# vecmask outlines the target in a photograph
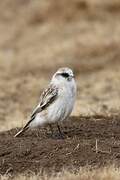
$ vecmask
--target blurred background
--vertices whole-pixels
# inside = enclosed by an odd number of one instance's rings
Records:
[[[41,92],[47,85],[52,75],[59,67],[68,66],[74,70],[76,77],[78,92],[76,105],[72,115],[79,116],[84,116],[99,115],[106,116],[115,114],[119,114],[120,106],[120,25],[120,0],[114,0],[49,0],[1,0],[0,3],[0,124],[1,130],[5,130],[23,125],[27,120],[31,112],[38,101]]]

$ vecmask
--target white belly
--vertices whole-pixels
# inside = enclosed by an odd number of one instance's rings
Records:
[[[72,111],[74,104],[75,100],[75,96],[70,95],[68,92],[67,93],[62,96],[61,96],[52,104],[48,107],[48,114],[47,119],[49,123],[60,121],[62,121],[66,119],[70,114]]]

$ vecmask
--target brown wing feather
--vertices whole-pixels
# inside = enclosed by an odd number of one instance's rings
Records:
[[[53,101],[54,103],[54,101],[56,98],[58,94],[58,88],[56,86],[52,85],[51,85],[44,91],[43,92],[40,98],[40,103],[39,104],[35,109],[31,115],[31,118],[35,117],[37,113],[41,112],[43,110],[49,106]]]
[[[18,132],[15,136],[16,137],[20,135],[26,130],[29,128],[29,124],[34,120],[37,114],[41,112],[41,111],[45,109],[52,103],[56,100],[58,93],[58,88],[56,86],[52,85],[51,85],[44,91],[43,92],[40,99],[41,99],[39,104],[35,109],[31,115],[31,117],[29,121],[27,123],[22,129],[22,130]]]

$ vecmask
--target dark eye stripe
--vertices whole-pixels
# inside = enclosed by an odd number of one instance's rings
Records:
[[[67,73],[62,73],[61,75],[66,78],[70,77],[69,76],[69,74]]]

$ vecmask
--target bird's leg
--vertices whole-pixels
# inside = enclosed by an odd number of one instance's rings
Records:
[[[64,139],[64,136],[60,128],[59,124],[57,124],[57,126],[59,133],[61,139]]]
[[[53,129],[53,128],[51,124],[49,124],[50,129],[51,133],[52,137],[54,132]]]
[[[41,136],[40,128],[37,128],[35,129],[36,135],[39,139]]]

